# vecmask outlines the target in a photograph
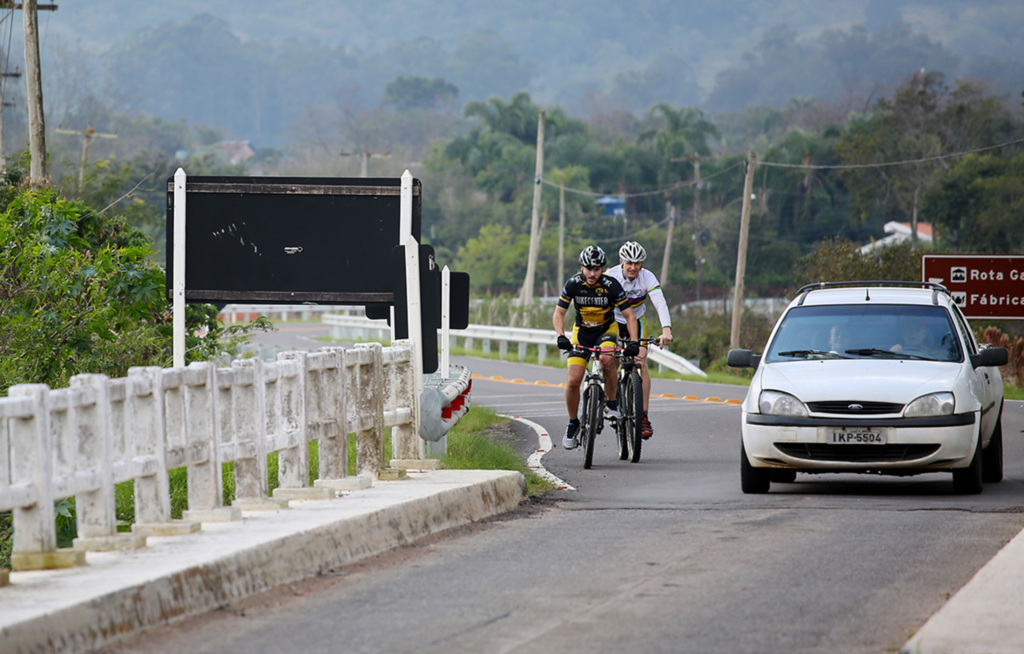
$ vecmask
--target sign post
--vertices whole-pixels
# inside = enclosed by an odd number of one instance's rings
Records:
[[[949,290],[954,301],[968,319],[1024,320],[1024,256],[1014,255],[951,255],[923,255],[922,260],[922,281],[940,283]]]

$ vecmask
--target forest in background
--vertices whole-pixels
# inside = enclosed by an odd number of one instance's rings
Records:
[[[554,294],[570,266],[557,262],[558,189],[566,189],[566,246],[570,251],[591,240],[613,251],[624,238],[640,238],[653,256],[648,266],[660,272],[670,221],[676,233],[664,282],[678,301],[723,297],[730,291],[735,262],[744,157],[753,151],[760,160],[747,270],[750,293],[777,293],[804,281],[796,278],[797,263],[827,237],[863,244],[881,236],[889,220],[936,222],[939,248],[996,252],[1017,242],[998,221],[1013,207],[1013,166],[1020,144],[961,155],[1018,139],[1021,125],[1018,14],[1013,3],[893,2],[743,2],[712,6],[646,1],[625,7],[597,1],[576,12],[570,2],[544,15],[513,11],[523,2],[482,9],[482,21],[452,12],[458,3],[381,3],[371,12],[348,3],[281,2],[272,17],[232,1],[209,7],[185,0],[173,9],[146,6],[104,22],[117,2],[78,3],[63,7],[44,23],[44,78],[53,180],[99,208],[111,203],[154,238],[158,259],[163,246],[165,181],[179,165],[190,174],[357,176],[363,164],[372,176],[397,176],[407,168],[424,182],[424,235],[444,261],[472,274],[475,294],[516,293],[525,271],[538,111],[548,112],[542,245],[537,294]],[[10,147],[24,142],[16,92],[4,121]],[[605,216],[596,199],[610,194],[626,200],[625,216]],[[81,128],[94,127],[90,160],[83,167]],[[917,165],[843,170],[843,166],[919,160]],[[418,17],[410,31],[389,31],[404,14]],[[668,63],[658,76],[642,72],[663,56]],[[277,134],[281,144],[262,143],[257,134]],[[560,65],[535,66],[537,53]]]
[[[680,106],[699,106],[710,114],[741,111],[756,106],[781,107],[795,98],[843,103],[848,109],[861,110],[912,71],[941,71],[951,80],[963,77],[988,81],[996,92],[1016,93],[1024,74],[1024,14],[1014,0],[810,0],[698,2],[694,0],[592,1],[472,3],[449,0],[383,0],[370,6],[350,0],[282,0],[254,11],[250,0],[182,0],[173,4],[131,3],[120,0],[94,0],[65,3],[40,17],[48,102],[54,122],[70,130],[86,123],[105,133],[113,115],[143,113],[173,122],[213,126],[230,139],[250,141],[254,147],[282,147],[300,137],[315,112],[356,118],[388,108],[386,86],[400,76],[444,80],[454,92],[434,109],[457,116],[464,104],[526,92],[541,105],[558,106],[584,119],[626,110],[638,115],[661,101]],[[23,105],[19,85],[8,84],[8,129],[16,136]],[[20,52],[20,24],[5,29],[8,62]]]

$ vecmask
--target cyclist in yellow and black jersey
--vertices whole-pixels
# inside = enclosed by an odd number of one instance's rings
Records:
[[[566,282],[553,314],[553,325],[557,335],[558,348],[571,351],[574,344],[594,347],[606,342],[612,347],[620,334],[615,318],[615,309],[619,309],[625,321],[629,338],[625,353],[634,356],[639,352],[638,324],[623,287],[617,280],[603,273],[607,260],[602,249],[594,244],[584,249],[579,255],[580,271]],[[589,355],[574,353],[568,358],[568,377],[565,392],[566,405],[570,420],[562,445],[570,450],[578,445],[576,436],[579,426],[578,413],[580,397],[580,389]],[[617,383],[615,357],[601,356],[607,401],[606,408],[609,415],[616,418],[621,417],[616,404]],[[565,317],[570,304],[575,304],[576,316],[571,339],[565,335]]]

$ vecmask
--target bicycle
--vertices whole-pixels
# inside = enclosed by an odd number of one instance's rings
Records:
[[[585,370],[584,380],[581,385],[580,434],[584,452],[584,469],[592,468],[594,446],[596,435],[603,430],[604,422],[604,411],[606,400],[603,371],[600,359],[601,355],[620,355],[620,349],[611,350],[598,347],[575,345],[570,354],[574,353],[578,356],[588,352],[592,355]]]
[[[642,448],[643,389],[639,366],[633,356],[626,356],[618,347],[614,353],[620,360],[620,366],[618,388],[618,406],[622,417],[616,421],[616,431],[618,439],[620,460],[629,460],[633,463],[639,462]],[[659,343],[661,338],[640,338],[640,344]],[[620,340],[620,344],[627,341]]]

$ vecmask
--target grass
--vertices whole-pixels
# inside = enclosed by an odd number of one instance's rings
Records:
[[[550,483],[529,469],[520,453],[509,443],[517,437],[507,428],[508,420],[499,416],[490,409],[474,407],[449,431],[447,451],[441,464],[448,469],[509,470],[521,472],[526,480],[528,495],[534,497],[554,488]]]

